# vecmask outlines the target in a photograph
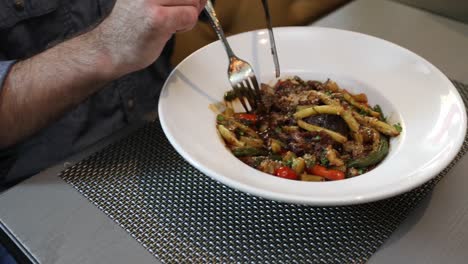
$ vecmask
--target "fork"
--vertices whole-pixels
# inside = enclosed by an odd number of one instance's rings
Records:
[[[269,36],[270,41],[271,51],[273,57],[275,68],[276,78],[280,77],[280,68],[279,63],[277,50],[273,31],[272,27],[271,18],[268,5],[268,1],[266,0],[262,0],[262,3],[266,19]]]
[[[215,31],[218,37],[222,42],[229,58],[228,77],[235,94],[239,99],[246,112],[254,111],[261,107],[261,99],[260,88],[256,76],[252,67],[249,63],[236,56],[232,50],[225,36],[222,28],[216,14],[211,0],[208,0],[204,10],[209,19],[211,25]],[[251,109],[248,108],[247,103],[249,104]]]

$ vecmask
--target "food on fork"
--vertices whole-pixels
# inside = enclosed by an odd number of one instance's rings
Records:
[[[389,138],[399,136],[402,129],[400,124],[389,125],[379,105],[371,107],[365,94],[353,94],[341,88],[333,81],[329,80],[325,82],[313,81],[305,81],[298,77],[280,79],[273,87],[262,83],[261,92],[262,110],[249,113],[235,113],[232,101],[236,101],[236,94],[229,92],[225,95],[223,108],[217,116],[216,124],[218,132],[229,150],[244,163],[263,172],[287,179],[305,181],[333,181],[354,177],[365,173],[376,167],[389,153]]]

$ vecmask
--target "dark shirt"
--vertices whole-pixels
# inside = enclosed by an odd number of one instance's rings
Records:
[[[170,71],[169,59],[173,43],[169,43],[156,63],[144,70],[130,74],[109,84],[99,92],[86,100],[75,109],[67,113],[59,120],[23,142],[9,149],[0,149],[0,188],[12,185],[58,162],[68,156],[97,141],[130,123],[140,120],[145,113],[155,110],[161,86]],[[19,60],[30,57],[87,29],[101,21],[111,10],[116,0],[2,0],[0,4],[0,61]]]

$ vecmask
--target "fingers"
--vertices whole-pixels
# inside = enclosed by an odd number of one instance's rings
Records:
[[[192,6],[196,7],[199,11],[199,13],[203,10],[208,0],[159,0],[162,2],[158,3],[163,6]]]
[[[153,27],[157,28],[162,26],[164,29],[168,30],[172,33],[190,30],[194,27],[198,19],[199,14],[204,8],[206,4],[207,0],[149,0],[152,5],[153,21],[154,22]]]
[[[159,0],[158,3],[159,5],[164,6],[193,6],[197,8],[197,9],[201,11],[206,3],[206,0]]]
[[[202,11],[204,8],[207,2],[207,0],[201,0],[200,3],[200,7],[199,12],[203,12]]]
[[[157,29],[162,27],[163,28],[171,33],[190,30],[194,27],[197,22],[199,13],[199,8],[191,5],[186,6],[161,6],[153,9],[153,19],[154,23],[153,27]],[[183,0],[176,0],[181,1]]]

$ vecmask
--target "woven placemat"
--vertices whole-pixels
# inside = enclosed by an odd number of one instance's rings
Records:
[[[166,263],[196,262],[207,263],[255,262],[260,263],[359,263],[367,261],[392,233],[412,210],[468,150],[468,139],[464,143],[463,148],[451,164],[437,177],[417,189],[393,198],[361,205],[338,207],[314,207],[281,203],[252,196],[227,187],[206,176],[190,165],[177,153],[166,139],[159,123],[151,123],[63,172],[60,176],[73,186],[122,227],[156,257]],[[456,82],[466,105],[468,101],[468,87]]]

